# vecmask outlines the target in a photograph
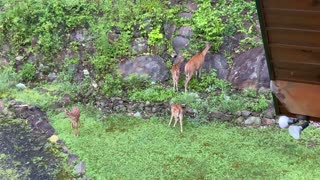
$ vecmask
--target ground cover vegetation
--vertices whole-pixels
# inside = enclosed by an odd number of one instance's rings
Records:
[[[295,179],[303,177],[307,179],[314,179],[320,175],[314,167],[319,161],[317,154],[319,141],[319,129],[312,127],[304,132],[303,138],[299,141],[293,140],[286,131],[274,126],[263,128],[240,127],[231,123],[216,122],[206,123],[186,118],[184,122],[184,133],[180,133],[179,127],[168,129],[169,115],[165,115],[161,117],[153,117],[147,120],[122,114],[105,114],[90,105],[77,104],[81,110],[81,121],[80,136],[75,138],[68,119],[63,110],[51,109],[47,106],[56,97],[49,93],[38,93],[36,89],[32,89],[20,91],[13,89],[7,98],[12,98],[32,104],[41,106],[46,109],[50,120],[58,135],[74,153],[78,154],[87,164],[87,174],[90,178],[97,179],[113,178],[130,179],[142,178],[191,179],[197,178],[202,179],[210,178],[229,179],[233,178],[260,179]],[[27,94],[36,94],[39,98],[32,99]],[[41,87],[52,90],[55,88],[51,85]],[[247,91],[246,95],[251,96],[253,92]]]

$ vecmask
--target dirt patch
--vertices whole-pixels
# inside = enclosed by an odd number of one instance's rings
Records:
[[[29,179],[40,180],[47,179],[45,180],[56,179],[72,179],[71,167],[66,166],[67,162],[66,158],[63,157],[63,145],[48,142],[48,137],[54,134],[54,130],[49,123],[45,112],[41,111],[41,108],[26,105],[21,102],[11,101],[6,103],[0,100],[2,105],[0,116],[0,179]]]
[[[64,160],[53,152],[58,149],[51,144],[47,142],[47,138],[39,133],[31,132],[31,128],[22,120],[18,119],[14,120],[5,118],[1,118],[0,123],[0,179],[5,179],[9,177],[15,179],[44,179],[48,180],[52,179],[56,179],[65,173],[61,166],[61,161]]]

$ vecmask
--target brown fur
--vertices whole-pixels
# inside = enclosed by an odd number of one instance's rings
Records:
[[[65,111],[66,115],[66,116],[70,118],[71,127],[73,128],[75,136],[79,136],[79,132],[78,129],[80,126],[80,111],[78,107],[76,106],[74,106],[71,111],[67,110]]]
[[[186,79],[185,82],[185,92],[187,92],[187,90],[188,84],[193,75],[196,70],[197,72],[199,76],[197,77],[200,77],[201,73],[202,66],[204,62],[205,58],[206,55],[211,46],[211,44],[207,43],[206,46],[206,48],[201,52],[195,55],[189,60],[185,66]]]
[[[172,66],[171,71],[173,82],[173,89],[177,91],[178,91],[178,83],[180,76],[180,66],[181,64],[184,60],[185,59],[181,56],[180,55],[178,62]]]
[[[176,124],[179,119],[180,124],[181,132],[183,132],[183,110],[181,106],[182,105],[176,104],[172,104],[171,107],[171,116],[170,121],[168,125],[170,128],[171,121],[172,123],[173,118],[175,118],[175,122],[173,126],[174,128]]]

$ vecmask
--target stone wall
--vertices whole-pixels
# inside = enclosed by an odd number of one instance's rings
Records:
[[[95,102],[95,106],[100,110],[106,113],[125,113],[132,116],[138,116],[144,118],[149,118],[153,116],[159,116],[161,117],[166,116],[170,116],[170,102],[161,102],[157,103],[149,102],[138,102],[123,98],[119,97],[113,97],[111,98],[100,98]],[[271,107],[262,113],[248,111],[246,110],[233,113],[226,111],[221,111],[217,110],[212,112],[208,112],[206,119],[208,121],[219,120],[223,121],[234,122],[238,124],[253,125],[269,125],[275,123],[275,115],[274,111],[272,107]],[[192,119],[199,119],[200,115],[195,112],[192,108],[186,105],[182,105],[186,114],[183,116]]]

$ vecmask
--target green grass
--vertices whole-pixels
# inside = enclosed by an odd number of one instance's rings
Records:
[[[63,113],[50,115],[54,126],[58,133],[59,137],[63,139],[71,150],[87,163],[87,175],[95,179],[314,179],[320,176],[320,172],[316,169],[320,165],[319,146],[309,147],[311,143],[319,144],[320,129],[310,127],[304,131],[301,141],[294,140],[290,137],[287,131],[272,127],[260,129],[235,127],[225,123],[214,123],[202,125],[186,120],[184,132],[180,134],[179,127],[173,128],[167,128],[168,118],[154,118],[148,121],[121,115],[112,115],[103,119],[82,106],[81,120],[83,125],[80,130],[80,137],[75,138],[73,134],[69,123]]]
[[[320,129],[310,127],[303,132],[302,139],[298,141],[290,137],[287,131],[272,127],[261,129],[237,127],[227,123],[219,123],[199,124],[187,118],[184,122],[184,132],[180,134],[179,127],[171,128],[166,127],[170,117],[155,117],[149,120],[144,120],[123,115],[110,115],[106,117],[95,108],[88,106],[79,105],[81,109],[81,120],[80,137],[74,137],[69,121],[65,116],[63,112],[49,109],[49,117],[60,138],[64,140],[73,153],[79,155],[80,159],[85,161],[87,169],[87,175],[93,179],[315,179],[320,176],[320,172],[316,169],[320,164],[319,148]],[[19,91],[14,88],[7,92],[12,98],[45,108],[58,98],[48,93],[40,93],[36,90],[28,89]],[[45,86],[50,90],[55,90],[56,86]]]

